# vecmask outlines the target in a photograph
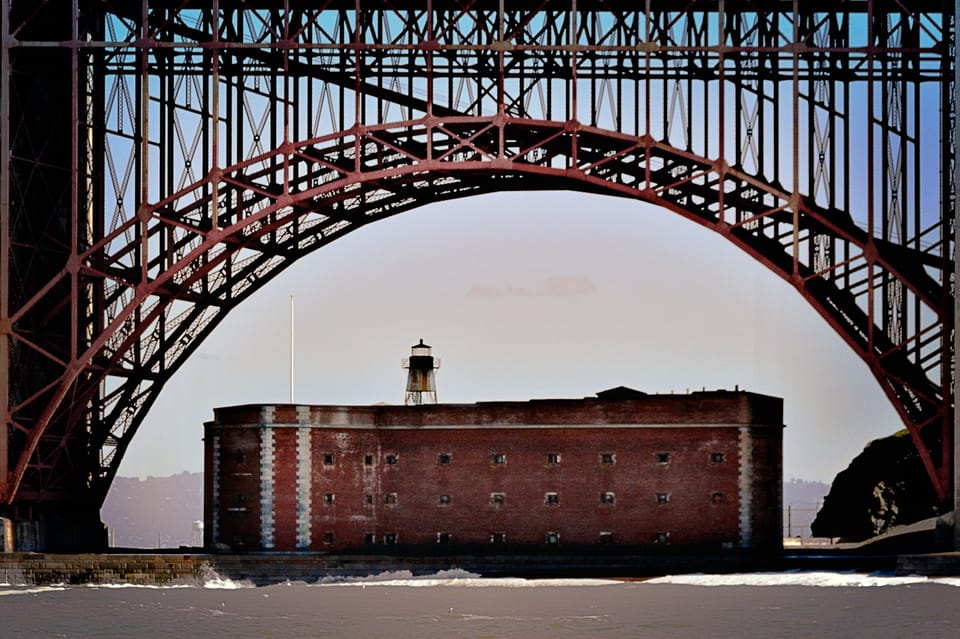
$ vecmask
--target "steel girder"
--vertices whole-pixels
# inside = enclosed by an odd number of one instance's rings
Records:
[[[0,498],[9,505],[78,500],[98,507],[140,422],[164,384],[230,310],[296,259],[360,226],[429,202],[500,190],[575,189],[639,199],[664,206],[723,235],[794,286],[869,366],[909,429],[938,495],[946,500],[951,485],[955,110],[955,5],[938,2],[798,2],[642,3],[545,0],[520,9],[484,1],[395,3],[142,0],[138,5],[92,0],[35,4],[5,0],[0,129],[3,150],[0,300],[0,404],[9,433],[0,460]],[[49,114],[70,124],[53,136],[31,114],[31,101],[53,91],[19,79],[42,67],[69,87],[67,99],[49,99]]]

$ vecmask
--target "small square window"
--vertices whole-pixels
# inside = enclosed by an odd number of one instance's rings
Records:
[[[710,459],[712,463],[721,463],[725,461],[725,457],[724,453],[720,452],[711,453]]]
[[[611,505],[615,503],[615,493],[611,492],[602,492],[600,495],[600,503],[603,504]]]
[[[505,493],[497,492],[493,492],[495,493],[491,493],[490,499],[491,503],[496,505],[500,505],[504,504],[505,500]]]
[[[654,538],[656,544],[669,544],[670,533],[665,531],[663,532],[656,532]]]
[[[546,534],[546,540],[545,540],[547,544],[558,544],[560,539],[560,533],[551,531]]]
[[[447,532],[437,532],[437,544],[447,544],[451,543],[451,533]]]
[[[392,545],[398,543],[398,537],[397,533],[388,532],[384,534],[384,543]]]
[[[239,465],[245,463],[245,454],[243,450],[237,449],[235,452],[235,462]]]
[[[558,453],[547,453],[547,464],[553,465],[557,465],[561,463],[561,455]]]
[[[324,503],[327,504],[333,504],[335,500],[335,494],[331,493],[326,493],[323,498]]]
[[[371,545],[375,543],[375,534],[372,532],[365,532],[363,539],[365,545]]]
[[[506,464],[506,454],[502,453],[493,453],[491,457],[494,464]]]
[[[438,453],[438,463],[445,465],[451,463],[451,453]]]
[[[497,531],[498,532],[491,532],[490,537],[490,544],[506,544],[506,533]]]
[[[606,452],[604,453],[600,453],[600,462],[603,464],[615,464],[615,457],[614,453],[610,452]]]
[[[323,533],[323,543],[329,545],[335,543],[335,534],[331,531],[327,531]]]
[[[656,493],[656,502],[659,504],[665,504],[670,502],[670,493]]]
[[[670,453],[666,452],[659,452],[655,453],[655,463],[662,464],[666,464],[670,462]]]
[[[245,495],[243,494],[238,493],[236,496],[236,501],[237,505],[242,506],[245,504]]]
[[[398,462],[398,455],[396,454],[390,454],[386,455],[386,463],[389,465],[396,465]]]
[[[555,492],[545,492],[544,503],[547,505],[559,505],[559,494]]]
[[[374,499],[372,494],[366,494],[364,500],[365,498],[365,504],[370,505],[374,504]]]
[[[389,493],[384,496],[384,504],[397,504],[397,493]]]
[[[722,503],[725,501],[725,497],[724,493],[720,492],[714,492],[711,496],[711,502],[716,503]]]
[[[609,531],[601,531],[599,536],[601,544],[609,544],[613,543],[613,533]]]
[[[323,460],[324,465],[329,466],[334,464],[334,454],[330,452],[326,452],[328,453],[324,453]]]
[[[451,499],[449,495],[440,495],[438,499],[438,504],[441,505],[448,505],[451,503]]]
[[[374,461],[374,456],[371,454],[366,454],[364,457],[364,465],[371,466],[373,465]]]

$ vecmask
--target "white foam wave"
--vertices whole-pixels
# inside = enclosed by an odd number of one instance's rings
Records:
[[[572,587],[614,585],[620,581],[604,579],[529,579],[508,577],[500,578],[483,577],[477,574],[462,570],[450,570],[424,575],[415,575],[409,571],[392,571],[364,577],[331,577],[322,579],[313,585],[324,587],[495,587],[519,588],[524,587]]]
[[[166,589],[187,588],[194,587],[193,585],[184,583],[152,584],[144,583],[89,583],[82,586],[90,588],[99,589]]]
[[[131,589],[158,590],[193,588],[201,587],[206,589],[235,590],[256,587],[252,582],[227,579],[221,577],[212,572],[200,583],[92,583],[73,585],[64,583],[45,586],[15,585],[8,583],[0,583],[0,596],[4,596],[28,594],[41,594],[51,592],[57,592],[75,588],[103,589],[108,590]]]
[[[937,584],[960,587],[960,578],[948,577],[896,576],[880,574],[846,573],[810,571],[810,572],[764,573],[744,573],[719,575],[699,574],[668,576],[646,580],[643,584],[667,584],[711,587],[722,586],[795,586],[818,587],[869,587],[908,586],[918,584]]]
[[[27,595],[40,594],[63,591],[67,589],[67,586],[58,585],[52,586],[26,587],[9,586],[7,583],[0,585],[0,596]]]
[[[207,589],[234,590],[245,588],[255,588],[253,583],[245,581],[238,581],[214,577],[206,580],[200,584],[179,583],[157,584],[115,583],[94,583],[82,584],[74,586],[66,584],[59,584],[48,586],[15,586],[8,584],[0,584],[0,596],[5,596],[31,594],[40,594],[63,591],[74,588],[82,588],[112,590],[130,589],[149,590],[185,589],[201,587]]]
[[[207,578],[202,585],[203,588],[208,589],[233,590],[249,588],[254,588],[255,586],[252,582],[246,581],[238,581],[227,578],[223,578],[217,575]]]

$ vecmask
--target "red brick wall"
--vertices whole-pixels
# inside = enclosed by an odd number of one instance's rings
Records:
[[[416,406],[389,406],[377,407],[377,424],[384,426],[420,425],[533,424],[696,424],[722,424],[751,423],[753,410],[765,412],[766,404],[751,403],[752,396],[746,393],[696,394],[689,395],[657,395],[638,401],[611,401],[595,399],[569,400],[534,400],[527,402],[496,402],[465,405],[448,404]]]
[[[779,548],[782,544],[782,479],[774,481],[770,478],[782,478],[782,431],[771,429],[754,429],[752,434],[753,446],[754,476],[752,489],[754,498],[753,507],[753,546],[765,548],[775,547]]]
[[[533,400],[526,402],[492,402],[472,404],[447,404],[414,406],[310,406],[310,423],[343,426],[357,425],[404,426],[501,424],[649,424],[780,424],[782,419],[782,399],[746,392],[710,391],[679,395],[653,395],[641,400],[603,400],[590,398],[573,400]],[[215,424],[253,424],[260,420],[262,407],[253,404],[215,409]],[[297,424],[298,419],[296,405],[275,406],[273,423]]]
[[[278,551],[289,551],[297,549],[297,504],[298,500],[297,485],[297,427],[273,428],[274,444],[274,491],[273,495],[274,513],[274,549]]]
[[[203,462],[205,471],[203,477],[204,502],[203,507],[204,534],[203,543],[206,548],[212,547],[214,540],[214,528],[213,523],[214,511],[213,507],[214,481],[214,437],[216,432],[210,424],[205,424],[204,435],[204,449]]]
[[[669,533],[669,544],[736,544],[739,539],[739,427],[763,416],[772,426],[752,429],[754,470],[752,518],[754,546],[780,544],[781,400],[746,394],[695,394],[688,396],[660,396],[636,402],[588,400],[416,407],[312,407],[311,549],[336,550],[362,546],[368,533],[380,544],[392,532],[400,544],[436,544],[438,533],[450,533],[452,543],[490,544],[491,532],[505,532],[507,543],[544,544],[548,532],[556,532],[564,544],[599,544],[601,532],[612,532],[614,544],[651,544],[662,533]],[[241,539],[246,549],[259,547],[259,408],[217,409],[217,418],[234,424],[239,416],[257,417],[247,426],[221,427],[221,542]],[[297,513],[297,428],[275,428],[275,550],[296,549]],[[236,472],[231,451],[243,447],[254,471],[250,477]],[[227,512],[231,494],[250,491],[246,513]],[[296,407],[277,407],[274,423],[296,423]],[[669,428],[604,426],[604,424],[679,424]],[[597,428],[550,428],[551,424],[597,424]],[[559,504],[544,504],[547,491],[559,494]],[[505,493],[504,504],[490,503],[493,492]],[[601,504],[603,492],[614,492],[614,504]],[[601,463],[603,452],[615,455],[615,464]],[[492,463],[494,453],[506,454],[506,464]],[[669,453],[669,463],[658,463],[656,453]],[[451,455],[449,465],[438,462],[439,453]],[[547,463],[550,453],[560,455],[560,464]],[[657,493],[669,495],[668,503],[658,503]],[[387,456],[396,455],[397,463],[387,464]]]
[[[260,548],[260,430],[256,428],[235,428],[219,429],[220,441],[220,506],[219,515],[220,539],[213,542],[222,542],[237,550],[254,550]],[[206,442],[212,444],[212,437],[208,436]]]
[[[369,453],[376,461],[378,457],[377,431],[356,429],[343,431],[319,428],[313,430],[311,439],[313,452],[312,515],[311,530],[312,548],[316,550],[330,550],[336,548],[361,545],[366,532],[375,533],[379,540],[381,534],[376,525],[376,517],[379,510],[379,503],[367,504],[365,498],[368,493],[374,497],[379,497],[378,480],[376,473],[377,465],[368,466],[364,464],[364,456]],[[332,464],[324,464],[324,457],[327,453],[333,456]],[[328,503],[323,499],[326,494],[334,495],[333,503]],[[333,535],[333,542],[327,542],[324,536],[329,533]]]
[[[259,405],[241,405],[214,409],[214,421],[210,424],[254,424],[259,422],[261,418],[263,406]]]
[[[737,429],[697,428],[671,430],[606,428],[601,430],[575,429],[541,430],[530,429],[382,430],[381,492],[397,494],[397,505],[385,505],[381,520],[384,532],[397,532],[402,543],[436,543],[437,532],[449,532],[457,543],[488,543],[492,531],[506,532],[509,543],[543,543],[548,531],[559,532],[563,543],[598,543],[601,531],[612,532],[617,543],[654,543],[656,532],[670,532],[670,543],[701,543],[737,539]],[[494,491],[506,494],[503,505],[491,504],[490,496]],[[601,492],[614,492],[614,504],[600,504]],[[558,505],[545,504],[546,492],[558,493]],[[600,454],[613,452],[615,464],[601,464]],[[670,453],[668,464],[656,463],[655,452]],[[451,453],[450,465],[437,463],[439,452]],[[385,465],[384,458],[390,453],[398,453],[398,464]],[[492,463],[493,453],[506,453],[506,464]],[[547,463],[547,453],[560,454],[560,464]],[[724,494],[725,501],[715,504],[710,499],[714,491]],[[669,503],[657,504],[657,493],[669,494]],[[723,453],[724,462],[711,463],[710,454]],[[440,494],[451,497],[448,505],[438,504]]]

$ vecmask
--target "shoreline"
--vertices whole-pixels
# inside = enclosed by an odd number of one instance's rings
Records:
[[[519,550],[494,554],[471,552],[429,553],[419,549],[386,553],[294,553],[212,554],[193,547],[161,552],[119,549],[97,554],[60,554],[14,553],[0,555],[0,582],[13,585],[92,584],[169,585],[205,583],[210,580],[225,579],[262,586],[290,581],[316,582],[325,579],[368,577],[389,572],[408,572],[416,577],[446,571],[464,571],[484,577],[646,579],[659,576],[701,573],[724,574],[752,572],[825,571],[930,576],[960,576],[960,552],[908,554],[879,554],[821,549],[807,551],[759,552],[716,551],[700,552],[687,550],[661,551],[585,552],[579,549],[547,553]]]

